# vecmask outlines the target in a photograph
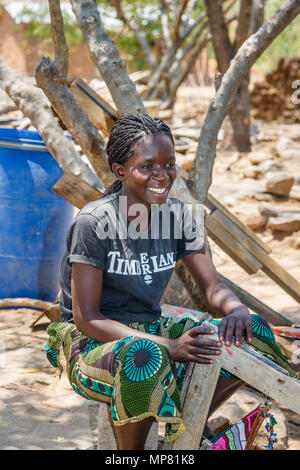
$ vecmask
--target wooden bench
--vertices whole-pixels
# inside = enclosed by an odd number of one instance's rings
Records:
[[[174,441],[162,444],[160,450],[198,450],[209,409],[221,368],[224,368],[254,388],[300,415],[300,381],[290,377],[285,370],[267,358],[262,356],[245,343],[238,347],[233,344],[229,347],[223,346],[222,354],[216,357],[214,363],[210,365],[206,365],[190,363],[185,376],[181,397],[182,415],[186,428],[183,434]],[[116,445],[109,417],[107,404],[99,404],[98,450],[116,450]],[[145,448],[147,450],[156,450],[158,443],[158,425],[155,421],[149,433]],[[207,321],[203,322],[215,331],[215,337],[217,340],[217,327]],[[184,309],[190,312],[194,311]]]

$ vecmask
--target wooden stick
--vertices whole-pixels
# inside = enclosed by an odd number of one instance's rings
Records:
[[[214,359],[223,368],[266,395],[272,398],[296,413],[300,414],[300,400],[296,398],[300,396],[300,381],[286,375],[286,371],[279,366],[258,353],[254,356],[252,347],[243,342],[241,346],[237,347],[233,344],[229,347],[222,346],[222,354]],[[209,322],[205,321],[203,324],[213,329],[217,332],[217,326]],[[218,340],[217,334],[210,338]]]

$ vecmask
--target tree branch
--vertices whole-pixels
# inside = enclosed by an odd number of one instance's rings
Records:
[[[41,59],[37,66],[34,74],[38,85],[45,93],[59,117],[70,132],[73,138],[84,150],[96,174],[101,180],[104,186],[110,184],[113,180],[108,166],[105,149],[105,144],[98,131],[92,124],[87,115],[77,103],[73,95],[69,89],[66,81],[68,65],[68,51],[64,31],[64,26],[62,14],[58,0],[49,0],[49,6],[51,13],[51,28],[56,60],[52,62],[46,57]]]
[[[197,150],[192,170],[190,176],[190,187],[193,194],[201,202],[205,202],[212,178],[212,171],[216,153],[217,136],[222,123],[231,106],[235,95],[243,79],[247,74],[254,63],[273,41],[283,30],[300,12],[300,4],[299,0],[287,0],[283,6],[253,35],[246,40],[236,54],[223,78],[219,88],[210,104],[206,117],[202,126]]]
[[[105,188],[114,181],[108,165],[105,147],[105,143],[97,129],[92,124],[87,115],[77,103],[73,95],[65,82],[61,83],[58,79],[59,75],[54,63],[51,62],[49,58],[44,57],[40,61],[35,70],[35,77],[38,85],[45,93],[51,104],[74,139],[81,147],[91,164],[96,174]]]
[[[222,2],[219,0],[205,0],[205,5],[211,33],[215,53],[218,65],[219,71],[224,74],[227,69],[234,54],[233,48],[230,42],[228,34],[227,26],[222,7]]]
[[[116,10],[117,16],[124,24],[128,26],[135,35],[137,40],[142,48],[145,58],[148,64],[152,70],[156,68],[156,58],[151,49],[142,30],[138,26],[136,22],[135,22],[133,18],[129,17],[122,7],[121,4],[121,0],[110,0],[110,3],[114,6]]]
[[[172,46],[172,43],[169,28],[168,11],[164,2],[162,3],[161,4],[161,20],[162,36],[165,44],[165,48],[168,49]]]
[[[89,49],[91,57],[101,74],[109,90],[121,117],[122,116],[134,112],[145,112],[144,106],[138,94],[134,84],[130,79],[128,75],[126,66],[123,60],[121,59],[117,49],[105,30],[103,26],[95,0],[86,0],[83,2],[79,0],[71,0],[72,8]]]
[[[80,156],[76,151],[73,142],[66,137],[53,114],[46,97],[42,91],[28,82],[28,78],[15,72],[0,58],[0,85],[7,93],[19,109],[23,112],[24,116],[28,117],[42,138],[48,150],[63,169],[78,177],[90,186],[98,191],[103,191],[104,187],[101,182],[87,164],[83,162]]]
[[[175,14],[174,27],[173,39],[176,43],[178,41],[180,34],[180,29],[182,21],[182,16],[186,8],[189,1],[190,0],[180,0],[180,2],[177,9]]]
[[[263,23],[264,22],[264,18],[265,0],[253,0],[253,4],[252,8],[250,24],[249,30],[249,34],[251,35],[255,33]]]
[[[251,17],[251,13],[253,4],[253,0],[241,0],[240,3],[240,9],[239,14],[238,25],[236,34],[235,49],[238,50],[246,39],[249,37],[249,33]]]
[[[51,21],[51,34],[53,42],[54,47],[55,57],[54,63],[56,68],[57,69],[62,80],[66,80],[68,73],[69,58],[68,57],[68,48],[65,37],[64,32],[64,26],[62,14],[59,0],[49,0],[49,6]]]

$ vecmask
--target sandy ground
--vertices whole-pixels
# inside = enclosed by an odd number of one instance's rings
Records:
[[[49,322],[46,318],[41,320],[33,330],[30,326],[39,313],[29,309],[9,309],[0,311],[0,450],[27,449],[57,450],[68,449],[96,449],[97,441],[97,403],[86,400],[74,393],[69,385],[65,373],[59,381],[54,367],[50,366],[43,351],[43,347],[47,340],[46,328]],[[299,304],[262,272],[249,276],[222,251],[212,243],[214,263],[220,272],[274,309],[290,318],[294,322],[300,324],[300,309]],[[243,220],[246,214],[258,205],[258,201],[249,197],[240,197],[242,189],[246,191],[261,183],[251,180],[243,180],[224,168],[231,153],[218,156],[215,167],[213,183],[210,192],[222,202],[227,201],[228,207]],[[296,279],[300,280],[300,265],[299,248],[295,248],[293,241],[300,233],[277,236],[267,230],[258,235],[272,247],[272,256]],[[277,420],[279,440],[277,449],[300,450],[300,416],[275,403],[274,413]],[[213,424],[219,417],[238,420],[265,399],[259,393],[247,388],[238,393],[213,416]],[[184,103],[190,93],[183,92],[182,97]],[[300,201],[292,203],[300,210]],[[278,128],[278,132],[285,132],[283,128]]]

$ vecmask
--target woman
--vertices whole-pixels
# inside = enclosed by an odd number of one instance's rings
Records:
[[[86,398],[110,403],[118,449],[123,450],[143,449],[153,418],[166,423],[166,440],[175,439],[184,429],[180,412],[180,392],[187,363],[191,361],[206,364],[213,363],[213,357],[221,353],[222,342],[229,346],[232,340],[239,346],[245,333],[246,340],[256,346],[294,374],[275,343],[272,332],[264,320],[256,315],[251,316],[248,310],[220,279],[195,230],[195,220],[188,221],[186,210],[182,202],[168,196],[176,176],[174,144],[170,129],[165,123],[146,114],[138,114],[125,117],[117,121],[111,132],[107,147],[109,164],[116,177],[116,181],[99,200],[89,203],[79,212],[67,235],[67,247],[61,270],[61,305],[62,322],[51,324],[48,329],[50,337],[46,350],[49,359],[54,366],[59,366],[58,349],[63,345],[67,363],[69,380],[75,391]],[[219,323],[219,342],[210,338],[213,331],[201,325],[201,312],[198,321],[185,318],[178,321],[161,317],[159,302],[178,259],[183,261],[211,305],[227,314]],[[219,379],[209,415],[243,383],[223,370]],[[154,218],[154,208],[171,208],[172,204],[181,211],[168,211],[168,237],[163,236],[165,217]]]

